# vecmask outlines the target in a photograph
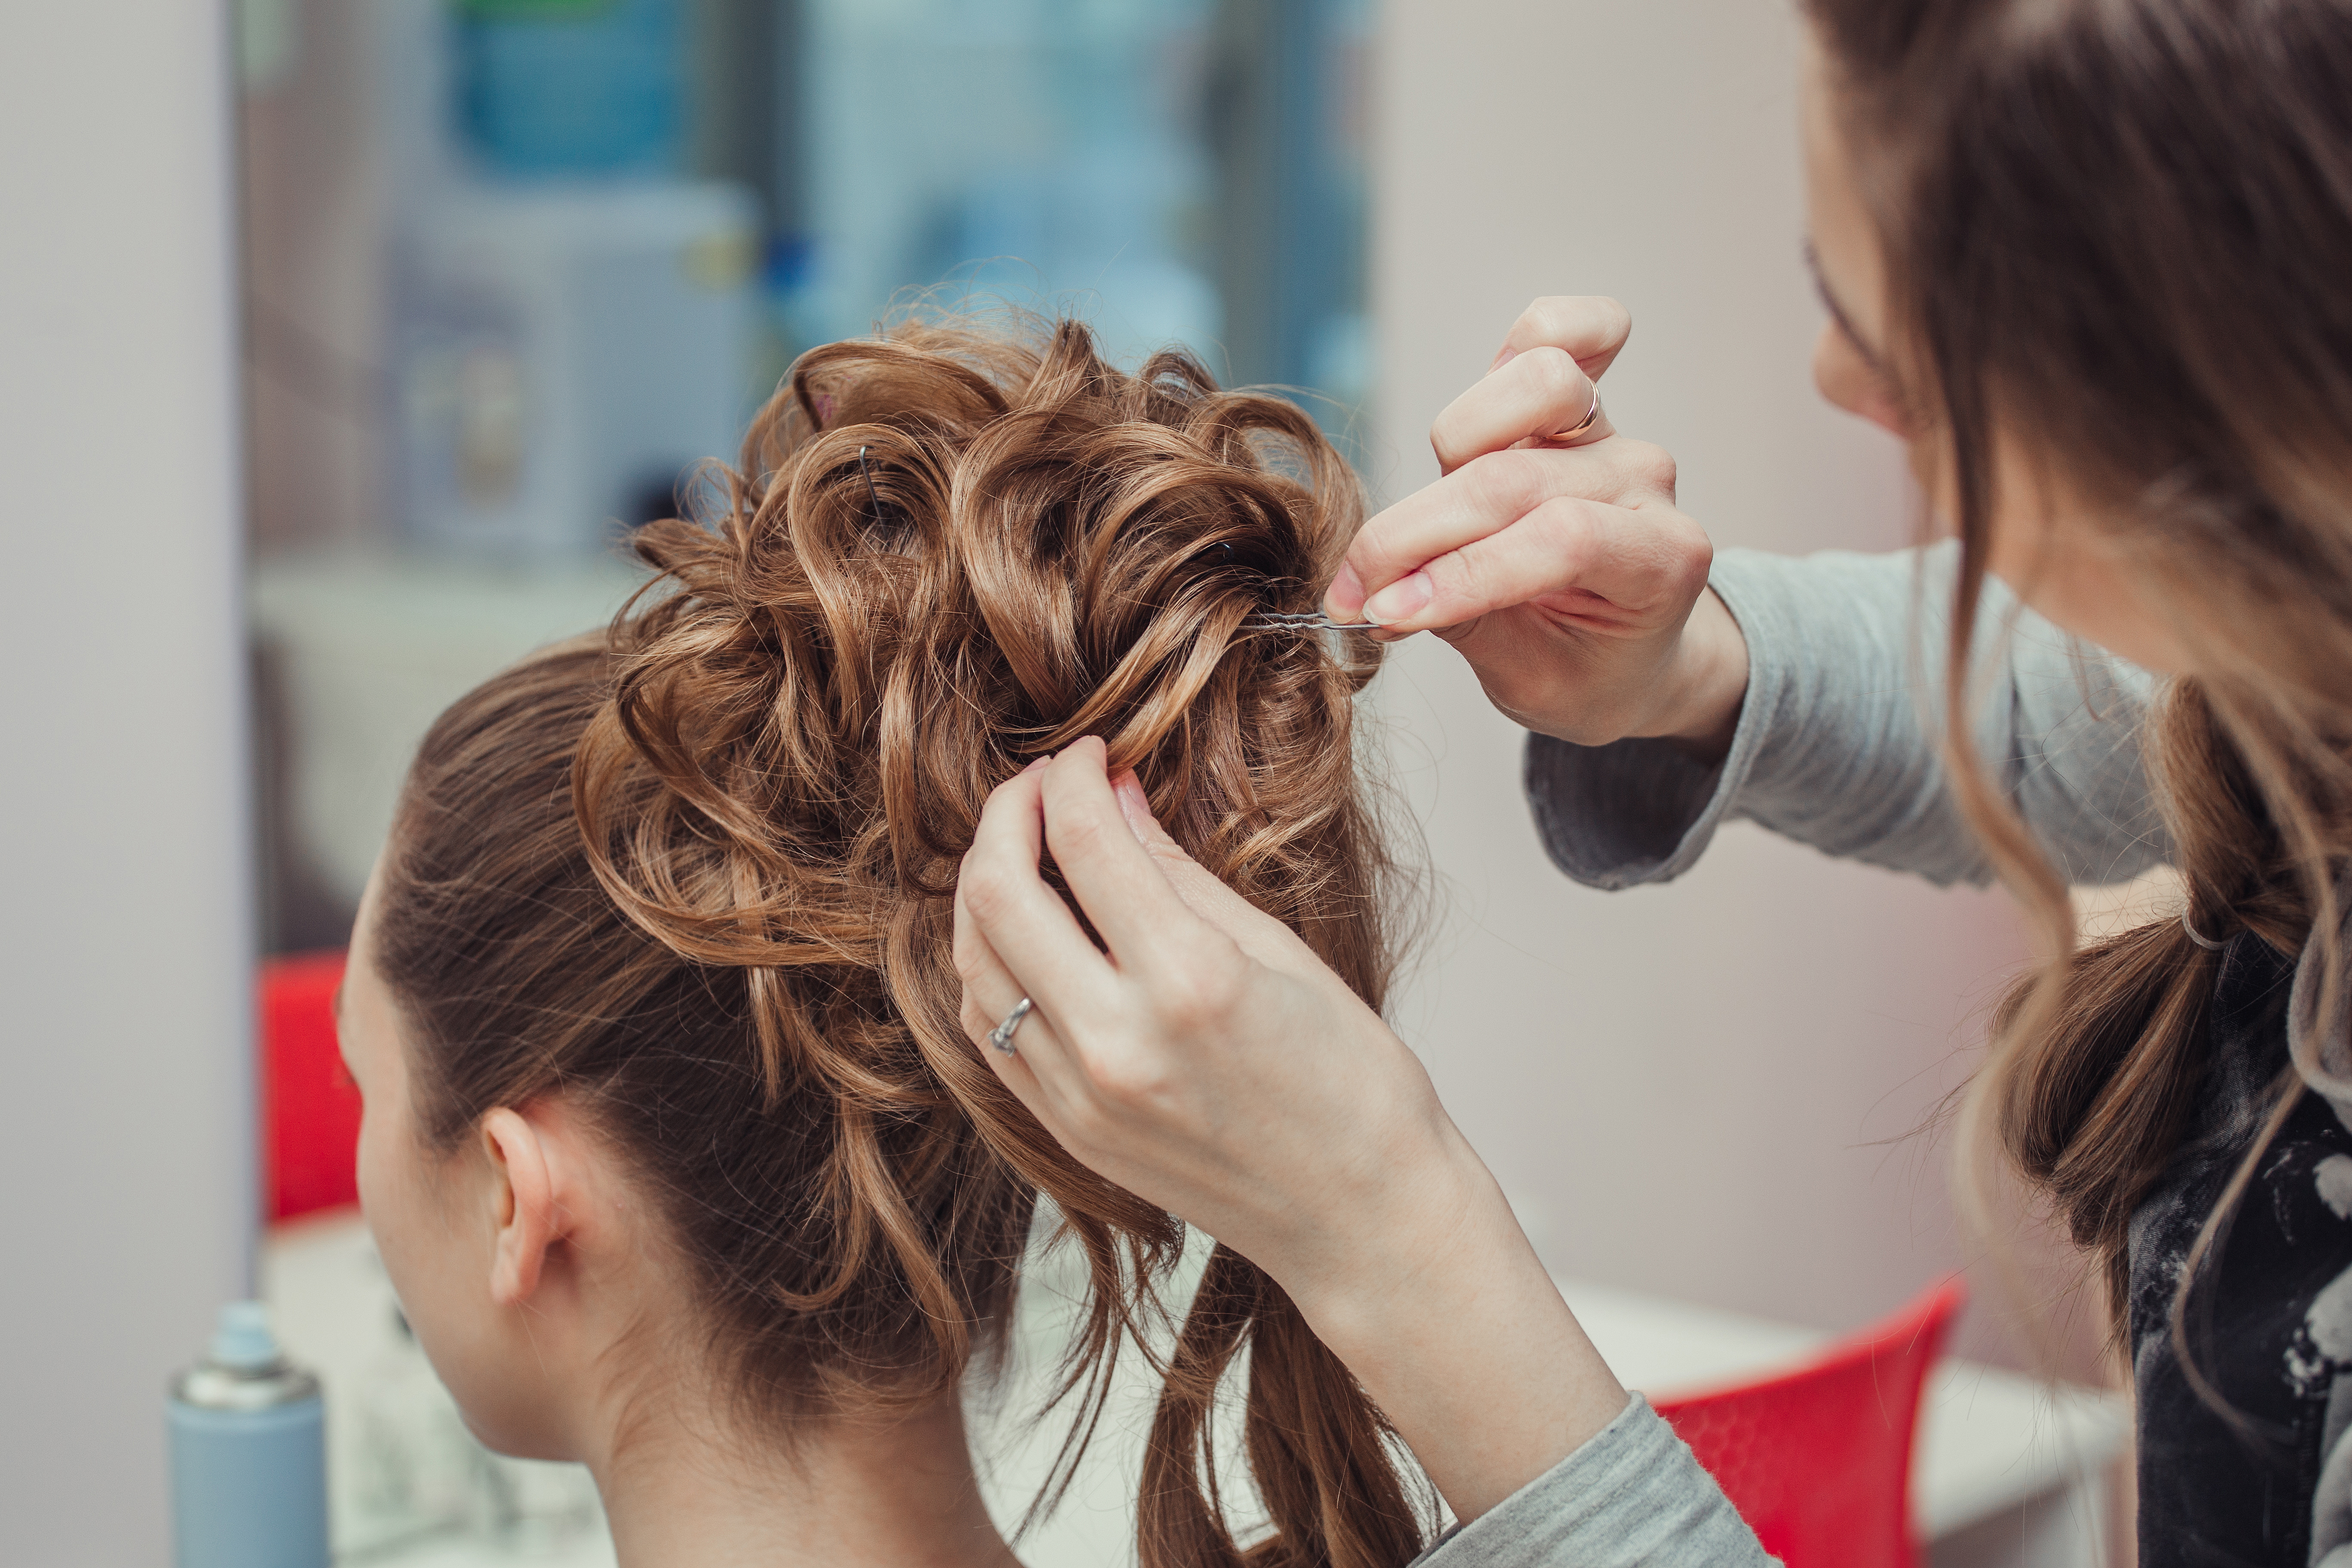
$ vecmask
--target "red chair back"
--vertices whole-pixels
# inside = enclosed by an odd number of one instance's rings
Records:
[[[270,959],[261,965],[259,985],[268,1220],[275,1223],[358,1202],[355,1159],[362,1102],[343,1067],[337,1040],[332,1002],[345,966],[342,951]]]
[[[1966,1291],[1955,1278],[1931,1288],[1889,1318],[1842,1339],[1795,1368],[1755,1382],[1662,1401],[1656,1406],[1712,1474],[1769,1552],[1790,1568],[1912,1568],[1916,1556],[1908,1500],[1916,1420],[1925,1381]]]

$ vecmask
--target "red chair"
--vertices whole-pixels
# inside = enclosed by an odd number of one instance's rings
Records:
[[[1656,1406],[1716,1479],[1769,1551],[1790,1568],[1911,1568],[1916,1559],[1908,1502],[1914,1437],[1923,1385],[1966,1292],[1958,1279],[1931,1288],[1887,1319],[1839,1340],[1797,1367],[1753,1382],[1662,1401]]]
[[[258,1010],[261,1032],[267,1218],[270,1224],[357,1203],[356,1152],[362,1102],[340,1057],[332,1003],[344,969],[344,952],[338,951],[268,960],[260,966]]]

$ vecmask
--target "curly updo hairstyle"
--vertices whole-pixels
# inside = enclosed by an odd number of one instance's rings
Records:
[[[549,651],[486,683],[438,720],[414,764],[382,870],[377,962],[407,1016],[425,1136],[450,1149],[491,1109],[560,1092],[588,1110],[656,1204],[706,1317],[713,1366],[746,1419],[774,1430],[949,1398],[973,1360],[1000,1346],[1037,1195],[1048,1195],[1089,1264],[1090,1298],[1062,1387],[1080,1399],[1063,1478],[1121,1342],[1152,1320],[1183,1240],[1180,1223],[1074,1163],[1003,1087],[961,1029],[950,946],[953,883],[990,791],[1037,756],[1097,734],[1188,853],[1297,932],[1375,1008],[1391,977],[1388,861],[1355,767],[1354,699],[1377,667],[1377,647],[1249,624],[1257,612],[1309,610],[1362,516],[1359,483],[1310,418],[1284,400],[1220,390],[1194,359],[1171,352],[1128,374],[1104,363],[1083,325],[1022,321],[1007,332],[932,321],[810,352],[755,422],[711,518],[653,522],[634,542],[656,576],[604,635]],[[1381,1415],[1277,1288],[1247,1260],[1220,1247],[1182,1318],[1149,1448],[1138,1532],[1145,1568],[1394,1568],[1421,1550],[1425,1522]],[[1273,1529],[1244,1548],[1219,1504],[1209,1420],[1219,1379],[1248,1350],[1245,1450]]]

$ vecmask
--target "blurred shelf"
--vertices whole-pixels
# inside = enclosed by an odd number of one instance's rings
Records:
[[[248,592],[255,637],[277,661],[285,710],[269,718],[284,731],[295,844],[328,889],[348,905],[355,904],[385,835],[413,751],[439,712],[476,685],[535,649],[604,626],[645,577],[620,559],[592,556],[532,566],[411,555],[336,553],[265,557],[254,565]]]

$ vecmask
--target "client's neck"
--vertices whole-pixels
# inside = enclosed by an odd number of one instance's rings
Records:
[[[839,1424],[814,1429],[787,1449],[755,1442],[727,1442],[665,1420],[624,1423],[608,1454],[590,1457],[614,1535],[619,1568],[1019,1568],[983,1506],[970,1458],[960,1405],[953,1399],[889,1426]]]

